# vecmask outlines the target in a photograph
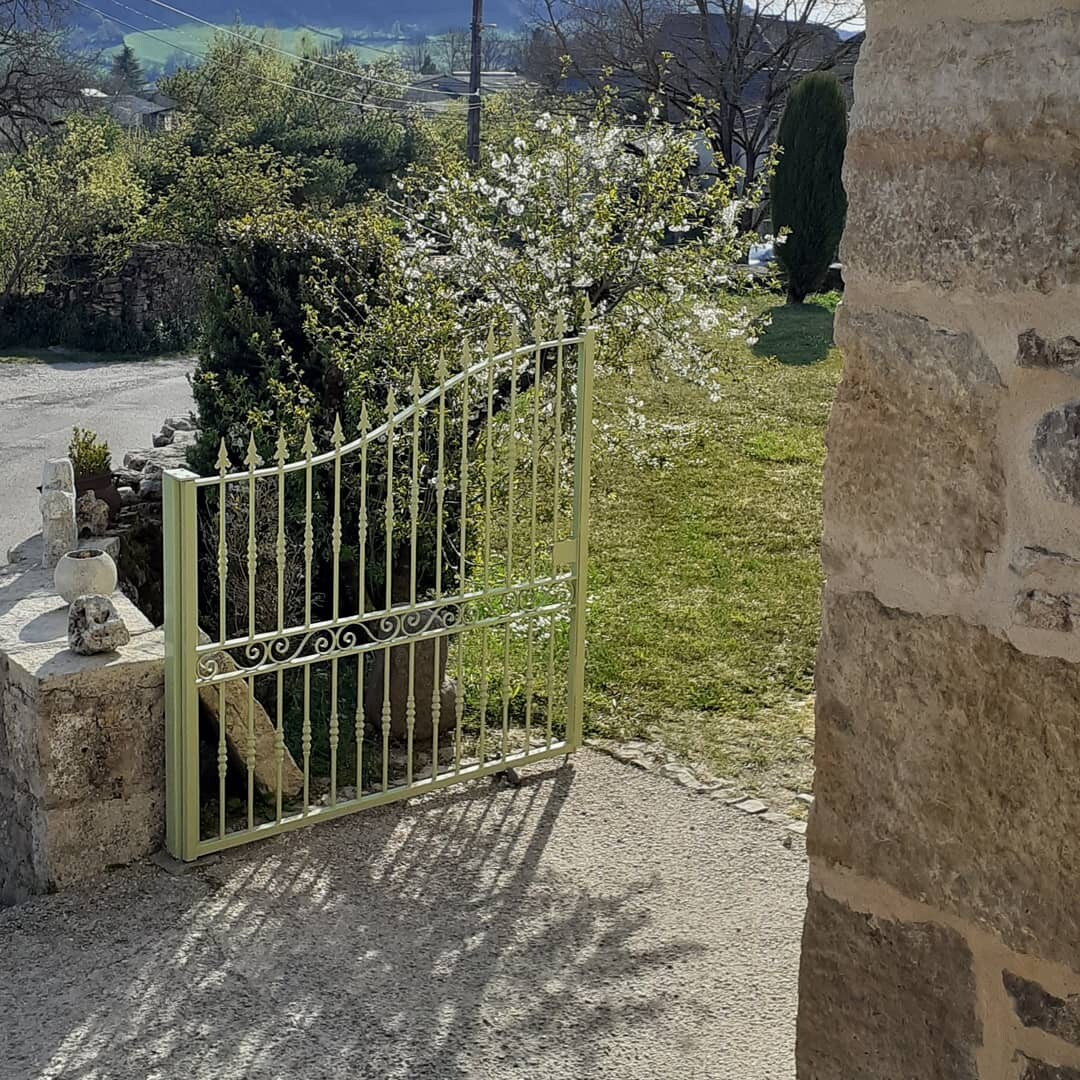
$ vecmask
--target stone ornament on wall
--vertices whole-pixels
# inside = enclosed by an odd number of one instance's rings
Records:
[[[42,516],[43,549],[42,566],[47,569],[53,569],[64,554],[77,548],[78,538],[74,477],[72,463],[67,457],[45,461],[39,505]]]
[[[129,643],[130,634],[112,601],[107,596],[90,594],[79,597],[70,604],[68,626],[68,641],[71,651],[80,655],[92,655],[115,651]]]

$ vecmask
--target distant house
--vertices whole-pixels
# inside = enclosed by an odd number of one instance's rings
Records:
[[[453,102],[467,100],[469,93],[469,72],[451,72],[453,73],[421,76],[412,80],[402,95],[409,104],[420,104],[433,113],[445,111]],[[523,88],[529,84],[525,77],[513,71],[483,71],[481,75],[481,97]]]
[[[83,90],[85,105],[94,110],[106,113],[120,126],[128,130],[139,130],[147,132],[171,131],[178,103],[162,94],[154,92],[145,96],[130,94],[107,94],[97,90]]]

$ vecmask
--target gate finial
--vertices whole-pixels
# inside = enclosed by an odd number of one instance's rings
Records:
[[[243,463],[252,471],[261,464],[261,460],[258,454],[253,433],[249,433],[249,442],[246,455]]]

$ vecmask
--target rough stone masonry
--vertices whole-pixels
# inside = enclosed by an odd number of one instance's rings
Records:
[[[823,551],[827,578],[818,669],[816,797],[808,835],[811,877],[800,979],[798,1076],[811,1080],[1080,1080],[1080,446],[1080,0],[870,0],[845,173],[850,206],[843,250],[847,291],[837,324],[846,367],[829,428]]]

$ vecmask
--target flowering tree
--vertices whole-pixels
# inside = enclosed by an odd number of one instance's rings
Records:
[[[337,416],[348,433],[386,412],[388,397],[407,403],[415,376],[425,388],[435,385],[440,354],[456,368],[463,341],[480,342],[491,329],[502,344],[514,333],[530,341],[539,322],[548,333],[560,316],[571,331],[582,327],[588,307],[598,327],[601,368],[628,371],[638,355],[647,357],[662,377],[681,376],[714,389],[719,361],[704,347],[701,330],[723,328],[736,338],[753,332],[748,310],[727,295],[748,289],[737,268],[747,245],[737,226],[742,202],[735,173],[708,177],[695,173],[698,145],[692,132],[662,123],[657,107],[641,118],[616,119],[606,99],[589,122],[545,113],[492,125],[499,138],[481,166],[473,170],[433,137],[431,157],[411,169],[392,193],[373,195],[363,210],[322,216],[285,212],[243,219],[231,226],[228,260],[194,386],[204,431],[196,465],[207,472],[223,436],[235,463],[243,457],[247,429],[254,430],[260,454],[270,461],[280,428],[294,457],[310,422],[319,446],[328,446]],[[497,377],[492,412],[501,424],[511,423],[512,386],[526,393],[537,372],[506,368]],[[457,522],[450,506],[439,537],[426,517],[421,526],[421,575]],[[369,461],[369,513],[377,520],[386,501],[382,460]],[[430,415],[420,435],[421,472],[429,493],[437,435]],[[408,455],[394,471],[394,513],[408,513]],[[379,582],[385,551],[373,544],[366,557],[369,580]],[[472,405],[468,431],[477,442],[486,435],[486,412]],[[466,401],[449,401],[449,428],[457,431]],[[453,487],[456,462],[444,460],[442,481]],[[401,547],[390,572],[407,569],[408,549]],[[552,349],[540,355],[542,378],[556,360]]]
[[[704,142],[692,127],[677,128],[662,122],[656,105],[642,118],[617,119],[606,96],[589,122],[548,113],[504,127],[504,141],[477,170],[441,157],[413,169],[386,204],[402,218],[404,242],[399,249],[412,304],[429,304],[433,285],[451,292],[464,322],[489,323],[530,336],[538,319],[550,325],[560,313],[572,327],[580,324],[587,299],[601,328],[602,356],[611,365],[646,340],[670,372],[709,384],[716,370],[712,358],[701,351],[700,329],[724,325],[733,336],[747,336],[752,324],[744,307],[717,303],[724,295],[746,291],[747,282],[734,267],[745,259],[746,241],[737,228],[742,204],[757,199],[758,191],[738,193],[738,170],[704,176],[694,171]]]

